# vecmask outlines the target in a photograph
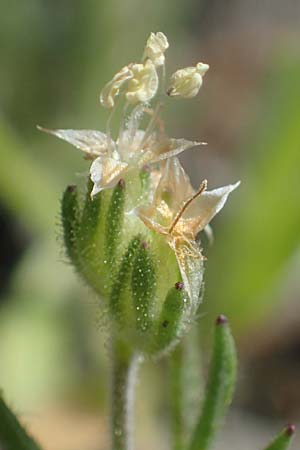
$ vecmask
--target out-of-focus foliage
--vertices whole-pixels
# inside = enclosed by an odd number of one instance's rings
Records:
[[[218,228],[217,242],[209,254],[209,260],[207,278],[207,296],[208,308],[221,309],[231,317],[237,328],[248,326],[257,320],[263,318],[274,306],[275,291],[279,286],[284,267],[299,247],[300,237],[300,211],[299,204],[300,182],[299,172],[300,162],[300,129],[299,125],[300,109],[300,59],[296,60],[283,54],[274,60],[273,66],[264,81],[266,88],[263,94],[263,107],[251,132],[244,144],[247,152],[240,176],[242,180],[239,198],[232,201],[232,210],[227,215],[228,220]]]

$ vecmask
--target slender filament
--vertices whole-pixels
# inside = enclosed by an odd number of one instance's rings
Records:
[[[167,232],[171,234],[175,227],[178,222],[182,216],[185,211],[192,202],[206,190],[207,186],[207,180],[203,180],[197,192],[184,203],[181,209],[177,214],[171,226]]]

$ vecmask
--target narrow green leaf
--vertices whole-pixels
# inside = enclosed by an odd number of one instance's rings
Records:
[[[295,426],[293,425],[288,425],[271,443],[263,450],[287,450],[290,446],[293,436],[295,432]]]
[[[213,352],[204,402],[201,414],[197,424],[191,441],[190,450],[205,450],[209,449],[213,439],[222,423],[228,407],[232,399],[236,377],[236,352],[234,343],[227,320],[224,316],[219,316],[216,322],[215,338]]]
[[[0,446],[1,450],[40,450],[40,448],[28,434],[24,428],[20,423],[17,418],[13,413],[8,407],[1,396],[0,398]]]
[[[113,191],[107,213],[106,222],[106,227],[105,234],[106,239],[105,256],[107,260],[108,264],[112,264],[114,260],[116,252],[117,247],[120,240],[121,233],[124,217],[125,194],[126,192],[124,179],[121,179],[116,186]]]
[[[166,385],[169,389],[170,419],[172,450],[185,450],[190,439],[198,418],[199,408],[199,402],[202,395],[202,389],[201,358],[199,350],[199,334],[198,327],[194,326],[180,341],[168,357],[168,372]]]
[[[78,229],[78,195],[76,186],[68,186],[65,191],[63,195],[62,202],[62,222],[64,234],[64,241],[68,256],[73,264],[77,267],[79,262],[79,257],[77,249],[76,234]]]
[[[154,307],[156,291],[156,281],[155,268],[150,249],[146,242],[142,242],[138,249],[134,262],[132,274],[132,288],[133,304],[135,311],[137,330],[144,332],[148,330],[151,327],[152,319],[151,315]]]

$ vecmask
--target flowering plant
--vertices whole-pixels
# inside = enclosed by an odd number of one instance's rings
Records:
[[[184,369],[180,357],[180,344],[196,319],[202,296],[204,257],[201,245],[201,231],[210,232],[209,223],[223,207],[229,195],[240,183],[207,191],[207,181],[203,180],[195,191],[177,156],[184,151],[204,143],[168,137],[160,115],[164,95],[176,98],[192,98],[198,94],[209,65],[199,62],[195,66],[177,70],[170,78],[170,82],[165,90],[165,53],[169,46],[166,36],[160,32],[151,34],[146,44],[141,61],[124,66],[104,87],[100,96],[100,104],[110,111],[106,132],[91,130],[71,130],[39,128],[72,144],[83,152],[90,164],[86,195],[84,199],[80,197],[76,186],[68,186],[62,198],[62,221],[67,255],[82,279],[98,294],[109,328],[112,364],[112,403],[111,450],[128,450],[132,448],[132,433],[131,426],[133,382],[138,364],[146,357],[157,358],[166,354],[175,364],[174,378]],[[235,347],[226,318],[220,315],[216,322],[215,342],[206,393],[201,411],[191,430],[185,427],[179,389],[173,391],[173,449],[207,450],[232,398],[236,371]],[[3,401],[0,405],[0,413],[4,418],[5,428],[0,430],[0,441],[5,450],[37,450],[37,446],[22,429]],[[294,430],[291,425],[266,449],[281,450],[287,448]],[[117,136],[113,136],[110,126],[114,112],[122,106],[122,117]]]

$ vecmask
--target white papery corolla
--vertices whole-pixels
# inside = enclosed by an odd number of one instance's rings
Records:
[[[133,111],[126,122],[125,128],[121,127],[118,139],[115,141],[104,133],[94,130],[52,130],[40,128],[40,129],[56,136],[70,143],[84,152],[87,159],[93,160],[90,169],[90,177],[94,184],[92,192],[92,197],[104,189],[112,187],[129,171],[136,168],[140,169],[146,165],[159,162],[201,144],[202,143],[181,139],[170,138],[164,134],[159,133],[155,130],[144,131],[139,128],[144,110],[144,105],[138,105]]]
[[[160,66],[164,64],[165,60],[164,52],[168,49],[169,45],[167,38],[161,31],[156,33],[151,33],[148,39],[145,47],[143,56],[143,60],[150,59],[155,66]]]
[[[167,94],[173,97],[191,98],[197,95],[202,85],[203,81],[203,77],[209,68],[210,67],[206,64],[200,62],[194,67],[189,67],[177,70],[171,77],[170,81],[170,85]]]

